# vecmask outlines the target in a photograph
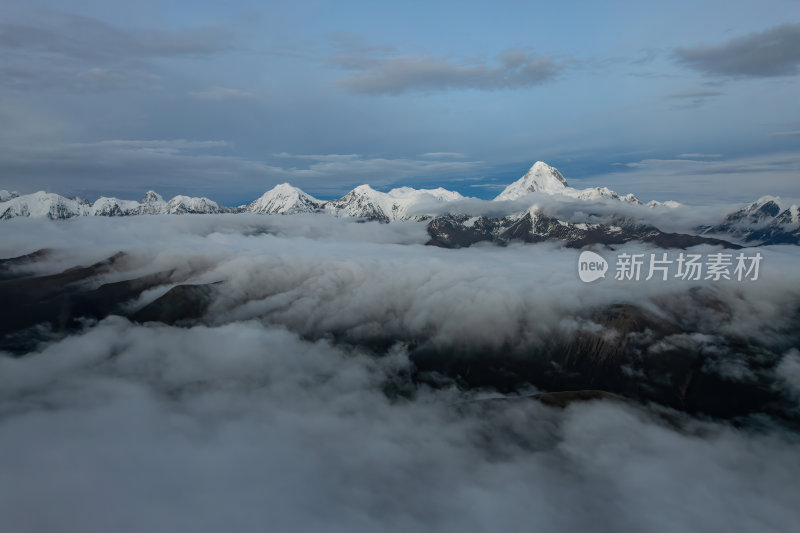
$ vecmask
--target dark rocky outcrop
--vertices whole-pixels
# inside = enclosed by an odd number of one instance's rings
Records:
[[[503,245],[513,242],[537,243],[542,242],[556,242],[570,248],[581,248],[598,245],[618,245],[633,241],[650,243],[662,248],[674,248],[683,249],[701,244],[719,245],[725,248],[738,249],[742,247],[721,239],[693,235],[663,232],[654,226],[622,220],[617,223],[575,223],[564,221],[540,212],[529,212],[521,216],[496,218],[480,217],[474,220],[462,215],[448,215],[435,218],[429,222],[427,229],[430,239],[426,244],[447,248],[462,248],[481,242]]]

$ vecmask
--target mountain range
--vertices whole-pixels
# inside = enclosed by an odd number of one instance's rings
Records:
[[[249,213],[264,215],[314,213],[384,222],[411,220],[428,222],[429,244],[447,247],[461,247],[484,241],[502,244],[514,241],[534,242],[558,240],[569,246],[580,247],[592,244],[615,244],[637,240],[665,247],[684,247],[702,243],[719,244],[726,246],[777,244],[800,244],[800,208],[796,205],[781,207],[779,198],[766,196],[747,206],[729,214],[717,222],[695,227],[692,234],[664,233],[648,221],[648,211],[686,207],[674,201],[644,203],[632,194],[621,195],[605,187],[578,189],[571,187],[559,170],[538,160],[521,178],[509,185],[493,201],[480,201],[443,188],[430,189],[396,188],[386,192],[377,191],[368,185],[360,185],[342,197],[327,201],[320,200],[287,183],[276,186],[251,203],[230,208],[203,197],[177,196],[167,201],[153,191],[148,191],[138,202],[103,196],[93,203],[42,191],[25,195],[0,190],[0,220],[22,217],[45,217],[55,220],[84,216],[120,216],[186,214]],[[577,204],[584,218],[566,217],[547,208],[547,202]],[[635,214],[623,216],[617,212],[629,212],[626,206],[635,209]]]

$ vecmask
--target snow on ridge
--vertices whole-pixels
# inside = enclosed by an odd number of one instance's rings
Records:
[[[561,173],[556,169],[541,161],[537,161],[530,168],[525,175],[508,186],[494,199],[498,201],[514,200],[533,192],[542,192],[552,194],[560,193],[568,187],[568,183]]]
[[[243,210],[250,213],[265,214],[291,214],[305,212],[313,212],[319,210],[323,203],[300,189],[287,183],[281,183],[266,192],[260,197],[251,203],[246,205]]]

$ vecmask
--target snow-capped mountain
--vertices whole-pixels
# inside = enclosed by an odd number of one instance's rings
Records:
[[[782,212],[774,219],[773,223],[781,225],[796,225],[800,224],[800,206],[796,205],[792,205]]]
[[[140,205],[139,202],[133,201],[120,200],[116,198],[108,197],[101,197],[92,204],[89,214],[93,216],[123,216],[136,214]]]
[[[32,194],[13,196],[9,195],[9,199],[0,203],[0,220],[18,217],[45,217],[55,220],[66,219],[79,216],[129,216],[151,214],[211,214],[229,212],[229,208],[221,206],[208,198],[194,198],[186,196],[177,196],[166,202],[155,191],[148,191],[139,202],[109,197],[101,197],[92,204],[82,200],[66,198],[57,194],[40,191]]]
[[[778,203],[779,198],[772,196],[765,196],[745,207],[727,215],[720,224],[712,227],[706,232],[713,233],[734,233],[738,231],[746,231],[751,230],[756,227],[765,225],[778,216],[781,210]]]
[[[339,216],[343,216],[363,218],[388,222],[393,219],[387,213],[391,213],[392,209],[390,203],[386,202],[386,195],[373,189],[368,185],[364,184],[355,188],[343,197],[329,202],[325,205],[326,211]]]
[[[626,195],[620,195],[614,191],[606,187],[597,187],[584,189],[580,190],[569,187],[562,194],[583,200],[589,201],[608,200],[615,200],[637,205],[642,205],[642,202],[634,195],[630,193]]]
[[[722,234],[746,242],[758,242],[762,244],[800,244],[800,207],[792,205],[782,210],[780,197],[764,196],[755,202],[725,216],[721,222],[712,226],[700,228],[704,234]]]
[[[262,195],[262,196],[253,202],[243,207],[242,211],[251,213],[262,214],[289,214],[315,212],[320,210],[325,203],[309,195],[300,189],[292,186],[287,183],[283,183],[276,186]]]
[[[229,208],[221,206],[215,202],[205,197],[191,197],[179,195],[167,202],[164,214],[214,214],[230,212]]]
[[[720,245],[726,248],[741,248],[737,245],[720,239],[684,234],[663,232],[654,226],[631,219],[621,218],[607,222],[570,222],[548,214],[538,207],[534,206],[524,213],[501,217],[469,217],[465,215],[446,215],[434,218],[428,225],[427,229],[430,239],[427,244],[447,248],[463,248],[479,242],[488,242],[503,245],[516,241],[529,243],[542,242],[561,242],[565,247],[580,248],[593,245],[612,245],[635,241],[646,242],[662,248],[683,248],[700,244]]]
[[[670,200],[664,201],[660,201],[652,200],[645,205],[651,208],[657,208],[662,207],[672,209],[682,207],[683,204],[675,201]]]
[[[459,193],[441,188],[433,189],[416,189],[405,187],[393,189],[386,193],[377,191],[367,185],[360,185],[343,197],[326,203],[325,210],[330,213],[339,216],[363,218],[385,222],[400,220],[422,220],[428,218],[445,204],[466,198]]]
[[[20,195],[16,192],[10,192],[6,190],[0,190],[0,202],[5,202],[13,198],[15,198],[19,196]]]
[[[494,200],[499,201],[507,201],[519,199],[536,192],[552,195],[559,195],[586,201],[611,200],[616,200],[638,205],[643,204],[634,194],[621,195],[606,187],[596,187],[584,189],[577,189],[570,187],[561,173],[555,168],[538,160],[528,171],[525,175],[505,188]]]
[[[164,213],[166,203],[161,195],[158,194],[154,191],[150,190],[143,195],[139,202],[139,205],[135,213],[130,214],[160,214]]]
[[[70,199],[56,194],[40,191],[32,194],[11,197],[0,204],[0,220],[4,220],[17,217],[46,217],[52,219],[65,219],[80,216],[86,216],[90,214],[90,206],[86,202],[76,199]]]
[[[550,194],[557,194],[561,193],[568,188],[567,181],[559,171],[553,167],[541,161],[537,161],[530,168],[527,173],[518,180],[506,187],[494,200],[501,201],[514,200],[522,197],[532,192],[542,192]]]
[[[426,220],[447,212],[447,204],[467,199],[459,193],[442,188],[428,189],[416,189],[409,187],[396,188],[386,192],[380,192],[365,184],[357,187],[339,199],[322,201],[287,183],[276,186],[251,203],[235,208],[224,207],[209,199],[177,196],[167,201],[153,191],[149,191],[138,201],[102,197],[90,204],[43,192],[21,196],[0,190],[0,217],[9,218],[20,216],[46,216],[57,219],[78,216],[127,216],[151,214],[170,214],[239,212],[261,214],[288,214],[322,212],[341,217],[351,217],[388,222],[400,220]],[[623,196],[605,187],[573,189],[557,169],[538,160],[523,177],[508,186],[495,200],[513,200],[525,197],[532,192],[551,195],[569,201],[619,201],[637,205],[642,203],[632,194]],[[661,206],[672,207],[680,205],[674,202],[650,202],[649,207]]]
[[[456,192],[441,188],[432,189],[396,188],[386,192],[377,191],[368,185],[360,185],[339,199],[322,201],[287,183],[276,186],[251,203],[235,208],[225,207],[207,198],[176,196],[168,201],[150,190],[138,201],[103,196],[93,203],[44,192],[21,195],[0,189],[0,219],[19,217],[46,217],[52,219],[65,219],[80,216],[120,216],[182,214],[245,213],[274,215],[278,214],[317,213],[385,222],[402,221],[427,221],[432,244],[458,247],[481,241],[504,243],[514,240],[533,242],[544,240],[559,240],[571,246],[581,246],[589,243],[612,244],[634,240],[655,243],[662,246],[687,246],[701,242],[731,245],[728,241],[758,244],[800,244],[800,208],[796,205],[781,207],[779,198],[767,196],[726,216],[719,223],[695,228],[693,235],[664,233],[648,223],[650,212],[658,219],[654,209],[670,210],[682,207],[680,203],[652,201],[645,205],[633,194],[621,195],[606,187],[573,189],[558,170],[538,160],[520,179],[511,184],[491,202],[469,199]],[[618,202],[630,205],[624,210],[617,210]],[[555,201],[538,202],[545,194]],[[585,209],[583,202],[592,203],[592,209]],[[523,201],[531,195],[527,207]],[[545,211],[538,204],[549,206]]]

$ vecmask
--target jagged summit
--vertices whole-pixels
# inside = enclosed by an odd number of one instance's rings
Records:
[[[326,211],[337,216],[345,216],[372,219],[387,222],[396,218],[392,216],[393,212],[388,195],[375,190],[366,183],[355,188],[351,191],[341,198],[328,202],[325,206]]]
[[[779,203],[780,198],[773,196],[763,196],[756,201],[726,216],[722,223],[709,229],[708,232],[717,233],[733,232],[744,227],[748,229],[752,226],[763,225],[778,216],[781,211]]]
[[[238,212],[261,214],[285,214],[310,213],[323,211],[334,215],[384,221],[426,219],[448,211],[444,205],[466,199],[460,193],[443,188],[417,189],[410,187],[398,187],[386,192],[378,191],[368,184],[359,185],[342,197],[328,201],[319,200],[288,183],[282,183],[275,186],[253,202],[233,208],[224,207],[209,199],[177,196],[168,201],[153,190],[147,191],[139,201],[102,197],[90,205],[86,202],[75,202],[57,195],[36,194],[19,196],[0,190],[0,216],[7,218],[35,216],[48,216],[52,218],[70,218],[76,216],[117,216],[169,214]],[[570,201],[603,202],[614,201],[642,205],[633,194],[621,195],[605,187],[578,189],[571,188],[562,174],[555,168],[541,161],[536,161],[523,177],[508,186],[495,200],[512,200],[522,198],[531,193],[549,194]],[[679,204],[668,204],[660,204],[673,207]]]
[[[384,222],[405,221],[426,221],[447,234],[471,234],[470,240],[527,240],[564,234],[566,228],[575,236],[581,236],[608,243],[620,241],[618,219],[650,221],[648,212],[662,217],[667,210],[684,208],[680,203],[668,201],[643,203],[633,194],[621,195],[606,187],[572,188],[558,169],[538,160],[520,179],[511,184],[492,202],[463,197],[460,193],[443,188],[418,189],[406,186],[394,188],[384,193],[367,184],[359,185],[340,198],[327,201],[319,200],[288,183],[280,183],[249,204],[231,208],[220,205],[210,199],[178,195],[166,202],[156,191],[147,191],[139,201],[102,197],[92,204],[78,199],[70,199],[51,193],[39,192],[20,196],[0,189],[0,219],[20,217],[43,217],[61,219],[83,216],[113,216],[234,213],[273,214],[322,213],[329,215]],[[778,197],[764,196],[755,202],[740,208],[713,223],[692,228],[697,233],[718,234],[742,243],[777,244],[800,244],[800,208],[783,206]],[[539,210],[546,207],[553,210],[545,215],[558,223],[542,222],[544,214]],[[632,228],[631,235],[649,231],[647,224]],[[530,219],[532,230],[518,221]],[[513,225],[514,232],[502,233]],[[549,232],[541,233],[545,225]]]
[[[601,201],[614,200],[636,205],[642,205],[641,201],[633,194],[621,195],[606,187],[592,187],[584,189],[577,189],[570,187],[562,174],[556,168],[538,160],[523,177],[506,187],[494,200],[499,201],[508,201],[522,198],[532,193],[541,193],[568,197],[586,201]]]
[[[792,205],[781,213],[775,220],[775,223],[781,225],[796,224],[800,223],[800,206],[796,205]]]
[[[525,175],[518,180],[506,187],[495,199],[499,201],[510,200],[514,200],[532,192],[541,192],[553,194],[562,192],[568,185],[567,181],[557,169],[541,161],[538,161],[533,164]]]
[[[725,216],[719,224],[701,228],[705,234],[723,234],[748,243],[758,242],[762,244],[800,244],[800,207],[792,205],[782,211],[780,198],[773,196],[764,196],[756,201]]]
[[[402,187],[393,189],[388,192],[378,191],[365,184],[357,187],[341,198],[327,202],[325,210],[337,216],[346,216],[371,219],[386,222],[397,220],[423,219],[440,211],[442,205],[466,198],[459,193],[442,188],[430,189],[416,189],[409,187]]]
[[[151,203],[163,203],[164,201],[163,197],[154,191],[150,190],[144,194],[140,200],[140,203],[144,204]]]

